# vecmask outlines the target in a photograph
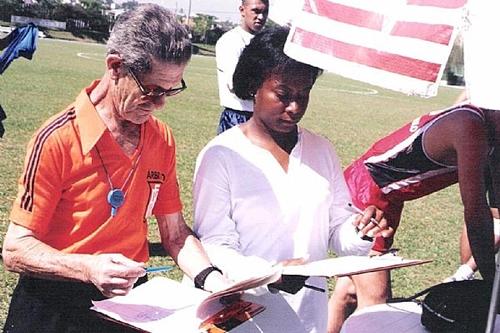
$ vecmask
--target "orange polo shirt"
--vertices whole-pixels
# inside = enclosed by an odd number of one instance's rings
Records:
[[[122,151],[101,119],[89,98],[89,94],[99,81],[95,81],[80,93],[75,102],[62,112],[52,117],[35,133],[28,146],[24,169],[19,181],[19,191],[10,215],[12,222],[32,230],[39,240],[63,252],[92,254],[105,253],[120,253],[134,260],[145,261],[149,258],[147,238],[147,216],[179,212],[182,208],[176,174],[175,142],[170,128],[153,117],[141,126],[140,142],[134,155],[129,157]],[[138,164],[124,188],[125,200],[115,216],[111,217],[111,207],[106,200],[110,187],[105,168],[108,172],[114,189],[122,187],[137,157]]]

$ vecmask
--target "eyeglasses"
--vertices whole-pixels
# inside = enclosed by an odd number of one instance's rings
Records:
[[[181,78],[181,87],[173,88],[169,89],[165,89],[158,87],[152,90],[145,87],[138,78],[131,68],[129,69],[129,73],[136,83],[138,87],[143,95],[152,98],[158,98],[164,96],[168,97],[173,96],[181,92],[187,88],[185,81]]]

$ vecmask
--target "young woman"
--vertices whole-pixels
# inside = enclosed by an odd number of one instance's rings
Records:
[[[353,215],[346,207],[351,199],[344,180],[338,157],[329,141],[297,125],[307,110],[310,92],[321,70],[317,68],[295,61],[284,54],[283,49],[288,33],[287,28],[274,28],[258,33],[242,53],[233,78],[234,93],[240,98],[254,100],[254,115],[249,121],[232,128],[213,139],[198,156],[194,183],[194,227],[213,263],[222,269],[230,279],[238,280],[254,275],[256,271],[293,258],[308,258],[312,261],[326,258],[329,248],[340,254],[366,254],[372,245],[371,241],[362,240],[360,236],[391,235],[380,212],[372,206],[367,207],[363,215]],[[295,294],[280,292],[274,296],[276,300],[284,298],[300,319],[304,332],[325,332],[327,323],[327,294],[303,288]],[[326,278],[308,278],[308,284],[326,289]],[[369,222],[371,216],[380,221],[380,228]],[[362,228],[359,232],[353,224]]]

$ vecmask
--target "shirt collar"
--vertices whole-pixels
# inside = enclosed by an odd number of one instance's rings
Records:
[[[240,26],[236,27],[239,28],[240,32],[240,34],[246,46],[247,45],[248,45],[254,36],[254,35],[249,32],[248,32],[245,30]]]
[[[92,90],[96,87],[100,80],[95,80],[92,84],[81,91],[74,104],[76,112],[76,122],[79,129],[80,135],[81,146],[83,154],[86,155],[95,145],[107,128],[103,121],[100,117],[95,107],[92,103],[89,96]]]
[[[81,145],[82,151],[84,155],[88,154],[93,148],[102,136],[108,129],[90,99],[89,95],[98,84],[99,84],[100,80],[96,80],[91,83],[91,85],[83,89],[74,102],[74,106],[76,113],[76,123],[79,129]],[[152,115],[142,127],[147,127],[158,131],[158,127],[154,125],[155,119]],[[141,129],[142,134],[143,129]]]

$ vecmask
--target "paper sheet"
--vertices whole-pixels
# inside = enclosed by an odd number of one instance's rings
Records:
[[[91,309],[107,316],[114,320],[149,332],[158,333],[166,331],[188,333],[195,333],[200,332],[199,327],[204,320],[225,308],[225,304],[220,301],[223,297],[241,293],[246,290],[276,282],[283,275],[325,276],[327,277],[357,274],[367,272],[422,264],[430,261],[404,259],[400,257],[390,255],[377,257],[357,256],[349,256],[322,260],[302,265],[282,267],[278,265],[265,274],[241,281],[221,291],[212,294],[178,282],[162,277],[156,277],[134,289],[127,296],[121,296],[101,301],[95,301]]]
[[[128,295],[111,298],[106,300],[93,302],[94,306],[91,309],[106,315],[113,319],[133,326],[149,332],[165,332],[167,327],[169,331],[176,332],[198,332],[198,326],[202,321],[196,317],[197,307],[205,298],[209,296],[208,292],[193,288],[163,277],[155,277],[146,283],[133,289]]]
[[[281,276],[281,267],[275,267],[266,274],[264,275],[251,278],[238,282],[231,286],[221,291],[211,294],[206,298],[202,301],[198,308],[197,313],[198,318],[205,319],[209,316],[216,312],[220,311],[221,307],[219,300],[223,297],[227,296],[247,290],[272,283],[277,281]]]
[[[116,297],[101,301],[94,301],[91,309],[115,320],[141,329],[148,332],[163,332],[167,331],[187,333],[200,331],[198,328],[202,321],[225,308],[225,304],[219,300],[224,297],[240,293],[247,290],[277,281],[281,275],[281,268],[277,267],[266,274],[238,282],[219,292],[211,293],[162,277],[156,277],[132,290],[128,295]]]

